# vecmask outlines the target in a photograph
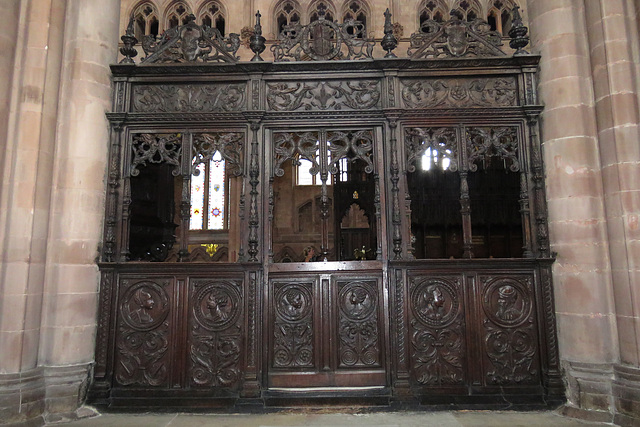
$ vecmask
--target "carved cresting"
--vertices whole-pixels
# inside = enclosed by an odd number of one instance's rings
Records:
[[[365,24],[351,19],[346,19],[342,25],[325,19],[326,8],[321,5],[318,9],[319,19],[304,26],[297,22],[285,26],[279,35],[276,43],[271,48],[276,62],[293,60],[297,61],[304,60],[324,61],[336,59],[356,60],[361,59],[372,59],[372,53],[375,41],[367,39]]]
[[[538,349],[533,302],[532,280],[528,277],[518,278],[481,277],[482,289],[482,306],[484,314],[484,337],[483,341],[485,356],[490,363],[490,368],[485,371],[485,381],[491,385],[508,385],[531,384],[539,382]]]
[[[421,80],[411,79],[401,80],[401,90],[402,100],[405,108],[468,107],[508,107],[517,105],[517,87],[515,77],[501,77],[499,78],[462,79],[435,79]]]
[[[216,281],[196,280],[190,298],[190,311],[192,320],[190,330],[189,343],[189,355],[190,359],[189,378],[192,386],[201,387],[219,387],[234,388],[238,386],[242,378],[241,363],[241,353],[243,338],[243,322],[240,316],[242,312],[242,297],[240,284],[232,281]]]
[[[366,110],[379,107],[381,94],[379,80],[351,80],[347,81],[289,82],[267,83],[267,104],[272,111],[293,111],[302,110],[306,111],[317,110]]]
[[[154,35],[148,35],[143,38],[142,43],[143,49],[148,56],[142,60],[142,63],[165,63],[188,62],[237,62],[238,58],[235,55],[240,45],[240,38],[238,34],[232,33],[227,38],[223,37],[218,29],[195,24],[195,15],[188,15],[186,24],[169,29],[157,40]]]
[[[419,384],[431,386],[463,384],[465,380],[465,354],[464,311],[462,307],[461,284],[459,278],[419,278],[411,278],[410,285],[410,302],[412,317],[410,324],[411,354],[410,359],[412,379]]]
[[[488,56],[503,56],[507,55],[499,48],[502,44],[502,35],[496,31],[492,31],[488,23],[479,19],[469,22],[460,19],[458,15],[452,11],[450,20],[441,24],[433,20],[426,20],[421,26],[420,31],[411,35],[410,44],[407,54],[413,59],[422,59],[426,58],[433,59],[449,57]]]
[[[376,284],[358,281],[342,284],[340,288],[338,305],[340,309],[339,318],[339,367],[377,367],[381,365]]]
[[[272,363],[274,368],[313,367],[314,345],[312,283],[289,284],[275,283],[274,287],[275,293],[274,298],[275,310],[273,354],[273,359]]]
[[[162,281],[152,281],[146,280],[132,283],[128,280],[124,280],[120,283],[122,295],[118,307],[118,334],[115,342],[117,350],[115,372],[115,379],[120,385],[157,386],[167,385],[170,361],[169,348],[170,337],[168,317],[170,312],[169,295],[166,290],[170,282],[166,280]]]
[[[148,113],[195,112],[221,112],[240,111],[245,108],[246,100],[246,82],[236,84],[226,84],[174,85],[137,85],[133,87],[132,112]]]

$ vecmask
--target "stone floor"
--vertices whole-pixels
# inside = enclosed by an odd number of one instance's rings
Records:
[[[322,411],[318,412],[306,410],[292,410],[286,413],[256,414],[252,415],[167,413],[163,414],[148,413],[140,414],[104,414],[71,422],[58,422],[54,426],[67,425],[74,427],[104,427],[108,426],[125,427],[153,427],[160,426],[183,427],[213,426],[218,427],[299,427],[305,426],[326,427],[344,427],[363,426],[386,427],[423,427],[427,426],[448,427],[528,427],[532,426],[549,427],[572,427],[605,426],[610,424],[586,422],[561,416],[555,412],[475,411],[412,412],[356,413],[339,413]]]

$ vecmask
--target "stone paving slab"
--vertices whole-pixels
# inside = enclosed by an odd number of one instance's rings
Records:
[[[292,411],[285,413],[261,414],[250,415],[246,414],[189,414],[181,413],[159,414],[105,414],[72,422],[51,424],[56,426],[67,425],[73,427],[192,427],[210,426],[223,427],[343,427],[363,426],[382,427],[553,427],[574,427],[605,426],[610,424],[588,422],[564,417],[554,412],[476,411],[410,412],[393,412],[360,414],[348,413],[315,413],[304,410]]]

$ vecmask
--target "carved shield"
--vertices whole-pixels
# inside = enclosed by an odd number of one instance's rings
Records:
[[[461,56],[465,54],[468,48],[468,43],[466,35],[466,29],[463,23],[451,23],[453,24],[445,29],[445,33],[447,37],[447,47],[453,56]]]

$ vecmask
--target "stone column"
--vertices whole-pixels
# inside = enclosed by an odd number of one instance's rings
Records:
[[[585,4],[596,104],[599,144],[606,213],[609,249],[612,269],[613,287],[620,354],[620,365],[614,366],[615,379],[613,387],[615,422],[627,426],[640,421],[640,364],[640,225],[640,140],[637,68],[638,64],[638,29],[635,20],[636,12],[633,3],[622,0],[606,0],[592,1],[586,0]]]
[[[596,101],[594,97],[594,83],[591,73],[591,58],[588,40],[585,36],[587,28],[584,3],[594,1],[558,0],[528,0],[533,52],[541,52],[540,85],[541,102],[546,106],[542,118],[543,140],[551,246],[558,256],[553,269],[560,354],[567,378],[569,408],[595,409],[602,420],[611,421],[610,406],[612,366],[619,356],[614,301],[612,289],[612,272],[608,248],[607,221],[598,138]]]
[[[109,65],[116,62],[118,35],[119,2],[98,0],[68,0],[65,18],[66,29],[64,39],[60,96],[55,145],[54,167],[47,247],[41,338],[39,361],[45,367],[45,379],[47,383],[47,411],[51,413],[65,413],[75,410],[94,355],[99,277],[96,264],[101,237],[104,211],[105,183],[109,130],[105,114],[111,107],[111,90]]]

